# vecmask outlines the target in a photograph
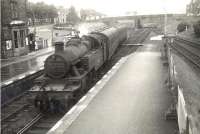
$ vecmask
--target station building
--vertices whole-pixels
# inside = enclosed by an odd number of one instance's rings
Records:
[[[1,34],[1,58],[4,59],[16,56],[24,55],[28,53],[29,49],[28,48],[27,38],[28,30],[26,14],[27,6],[27,0],[2,0],[1,3],[1,23],[2,27]]]

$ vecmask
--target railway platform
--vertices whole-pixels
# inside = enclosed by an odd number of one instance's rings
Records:
[[[14,81],[18,79],[23,78],[27,75],[31,74],[39,70],[43,67],[44,59],[45,61],[46,57],[52,53],[54,48],[52,47],[50,47],[48,48],[30,53],[27,55],[18,57],[14,57],[9,59],[2,59],[1,62],[1,85],[12,83]]]
[[[143,45],[135,53],[123,58],[106,74],[104,76],[86,95],[82,97],[78,103],[59,121],[49,130],[48,134],[148,134],[173,134],[177,129],[177,123],[165,120],[164,114],[172,102],[172,98],[164,84],[167,77],[167,71],[162,63],[160,50],[161,44],[161,40],[151,40],[147,38]],[[150,36],[155,35],[151,33]]]

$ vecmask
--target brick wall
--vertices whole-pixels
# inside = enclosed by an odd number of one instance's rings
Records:
[[[2,0],[1,7],[1,14],[2,20],[1,18],[2,24],[2,26],[6,26],[8,24],[14,19],[26,21],[26,6],[27,0]],[[16,7],[14,11],[17,13],[17,17],[13,18],[12,17],[13,11],[12,13],[11,7],[12,9],[11,4],[11,3],[15,3],[13,4],[17,6],[14,7]]]

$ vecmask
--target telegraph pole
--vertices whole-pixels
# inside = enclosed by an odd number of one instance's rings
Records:
[[[34,29],[34,33],[36,36],[36,31],[35,18],[35,14],[32,9],[30,4],[29,2],[29,7],[31,11],[33,18],[33,23],[34,21],[33,25]]]
[[[168,34],[167,33],[167,12],[165,6],[166,1],[164,0],[164,7],[163,5],[164,13],[164,35]]]
[[[167,32],[167,13],[165,13],[164,18],[164,33],[166,36]]]

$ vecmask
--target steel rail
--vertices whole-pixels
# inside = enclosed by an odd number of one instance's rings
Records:
[[[177,44],[175,40],[175,44],[169,46],[172,48],[177,51],[177,52],[183,56],[196,66],[199,68],[200,68],[200,57],[192,52],[188,50],[184,47],[180,45]],[[199,60],[199,62],[196,61]]]
[[[179,37],[175,37],[175,40],[178,40],[185,43],[186,45],[190,45],[200,49],[200,40],[199,42],[197,41],[192,40],[184,38]]]
[[[12,116],[16,114],[20,111],[24,109],[24,108],[28,106],[28,104],[25,104],[21,106],[11,113],[1,119],[1,122],[5,121],[7,119]]]
[[[45,116],[41,113],[40,113],[26,125],[16,133],[19,134],[23,134],[29,129],[42,118]]]

